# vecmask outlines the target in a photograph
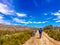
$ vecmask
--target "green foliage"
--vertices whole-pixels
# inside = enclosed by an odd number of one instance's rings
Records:
[[[45,33],[46,32],[50,37],[55,39],[56,40],[60,41],[60,27],[56,26],[48,25],[49,26],[45,26],[43,29]]]
[[[19,31],[9,31],[5,30],[7,31],[0,31],[0,33],[3,33],[1,34],[0,35],[0,45],[23,45],[21,44],[25,43],[25,41],[27,41],[32,35],[32,30]],[[6,35],[7,34],[9,35]]]
[[[45,28],[44,31],[45,32],[52,38],[54,38],[56,40],[60,41],[60,32],[58,30],[54,30],[50,28],[50,29]],[[48,28],[49,28],[49,27],[48,26]]]
[[[44,30],[44,32],[46,32],[50,37],[55,39],[56,40],[60,41],[60,32],[59,32],[55,30]]]

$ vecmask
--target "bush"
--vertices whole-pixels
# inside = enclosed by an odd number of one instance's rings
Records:
[[[26,31],[28,30],[25,31],[13,32],[10,31],[11,32],[9,34],[6,32],[9,32],[9,31],[5,31],[4,33],[4,31],[0,31],[1,32],[3,33],[1,34],[0,35],[3,35],[1,36],[0,37],[0,45],[22,45],[22,44],[26,42],[24,41],[27,41],[32,35],[32,31],[30,30]],[[5,36],[6,33],[7,34],[9,35],[7,36]]]
[[[60,33],[58,31],[54,30],[44,30],[44,32],[45,32],[52,38],[56,40],[60,41]]]

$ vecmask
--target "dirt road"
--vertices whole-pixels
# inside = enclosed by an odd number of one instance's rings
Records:
[[[39,35],[38,31],[37,31],[35,36],[30,38],[25,44],[22,45],[60,45],[60,42],[57,41],[51,38],[45,33],[43,31],[42,36],[42,38],[40,40]]]

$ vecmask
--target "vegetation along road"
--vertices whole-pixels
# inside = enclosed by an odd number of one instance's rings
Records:
[[[30,38],[27,42],[26,42],[22,45],[60,45],[60,42],[55,40],[51,38],[45,33],[43,31],[42,36],[42,38],[40,40],[39,35],[38,31],[37,31],[35,36]]]

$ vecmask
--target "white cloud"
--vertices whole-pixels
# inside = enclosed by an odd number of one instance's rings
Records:
[[[54,14],[52,15],[60,16],[60,12],[56,12],[51,14]]]
[[[34,21],[28,21],[21,19],[15,18],[12,20],[18,23],[21,23],[26,25],[29,24],[43,24],[49,21],[38,22]]]
[[[24,22],[26,21],[21,19],[15,18],[13,18],[13,20],[19,23]]]
[[[3,19],[5,17],[1,16],[0,15],[0,19]]]
[[[4,18],[1,14],[0,17],[0,24],[12,25],[11,24],[11,22],[7,20],[4,20]]]
[[[40,24],[42,22],[32,22],[35,24]]]
[[[56,12],[50,14],[57,16],[60,16],[60,10],[59,10]]]
[[[56,11],[58,12],[52,13],[51,14],[55,16],[57,17],[52,20],[59,20],[60,20],[60,10]],[[57,22],[59,21],[55,21]]]
[[[11,22],[7,22],[9,21],[6,22],[2,24],[11,25]]]
[[[57,16],[60,16],[60,10],[59,10],[56,12],[50,14]]]
[[[33,22],[31,23],[38,24],[42,24],[47,22],[49,21],[44,21],[42,22]]]
[[[7,15],[11,15],[15,12],[13,10],[9,9],[9,8],[6,4],[0,3],[0,12]]]
[[[60,10],[57,11],[60,12]]]
[[[58,16],[58,19],[60,19],[60,16]]]
[[[28,21],[24,23],[31,24],[40,24],[42,22],[36,22]]]
[[[9,8],[8,5],[1,3],[0,4],[0,12],[6,15],[14,15],[15,14],[20,17],[26,17],[28,15],[20,13],[19,13],[15,11],[14,10]],[[44,22],[35,22],[23,20],[24,19],[13,18],[13,22],[14,21],[18,23],[29,24],[35,24],[46,23]],[[10,24],[12,23],[6,20],[3,20],[4,17],[2,16],[0,16],[0,23],[5,24],[11,25]],[[45,15],[47,15],[46,13]],[[32,17],[32,16],[31,15],[31,17]]]
[[[47,22],[43,22],[41,23],[45,23]]]
[[[55,16],[58,16],[52,20],[56,20],[56,22],[60,22],[60,10],[57,11],[59,12],[51,13]]]
[[[60,20],[55,21],[58,22],[60,22]]]
[[[49,21],[44,21],[42,22],[43,24],[47,22]]]
[[[60,20],[60,19],[59,15],[58,17],[53,19],[54,20]]]
[[[32,23],[36,23],[38,22],[34,22]]]
[[[13,6],[13,0],[2,0],[3,3],[8,5],[10,8],[12,6],[13,8],[12,4]]]
[[[27,21],[22,22],[20,22],[26,25],[28,24],[32,24],[34,22],[28,21],[26,22]]]
[[[11,23],[10,22],[6,20],[0,19],[0,23],[3,24],[11,25]]]
[[[22,17],[26,17],[26,14],[16,13],[18,17],[19,16]]]
[[[21,22],[24,23],[25,25],[30,24],[40,24],[42,22],[36,22],[29,21],[25,22]]]
[[[26,21],[22,19],[15,18],[12,20],[18,23],[28,24],[33,23],[31,21],[27,21],[26,23]]]
[[[30,21],[28,21],[28,23],[33,23]]]
[[[15,10],[11,8],[6,4],[0,3],[0,12],[6,15],[16,15],[20,17],[26,17],[28,15],[25,14],[16,12]]]

